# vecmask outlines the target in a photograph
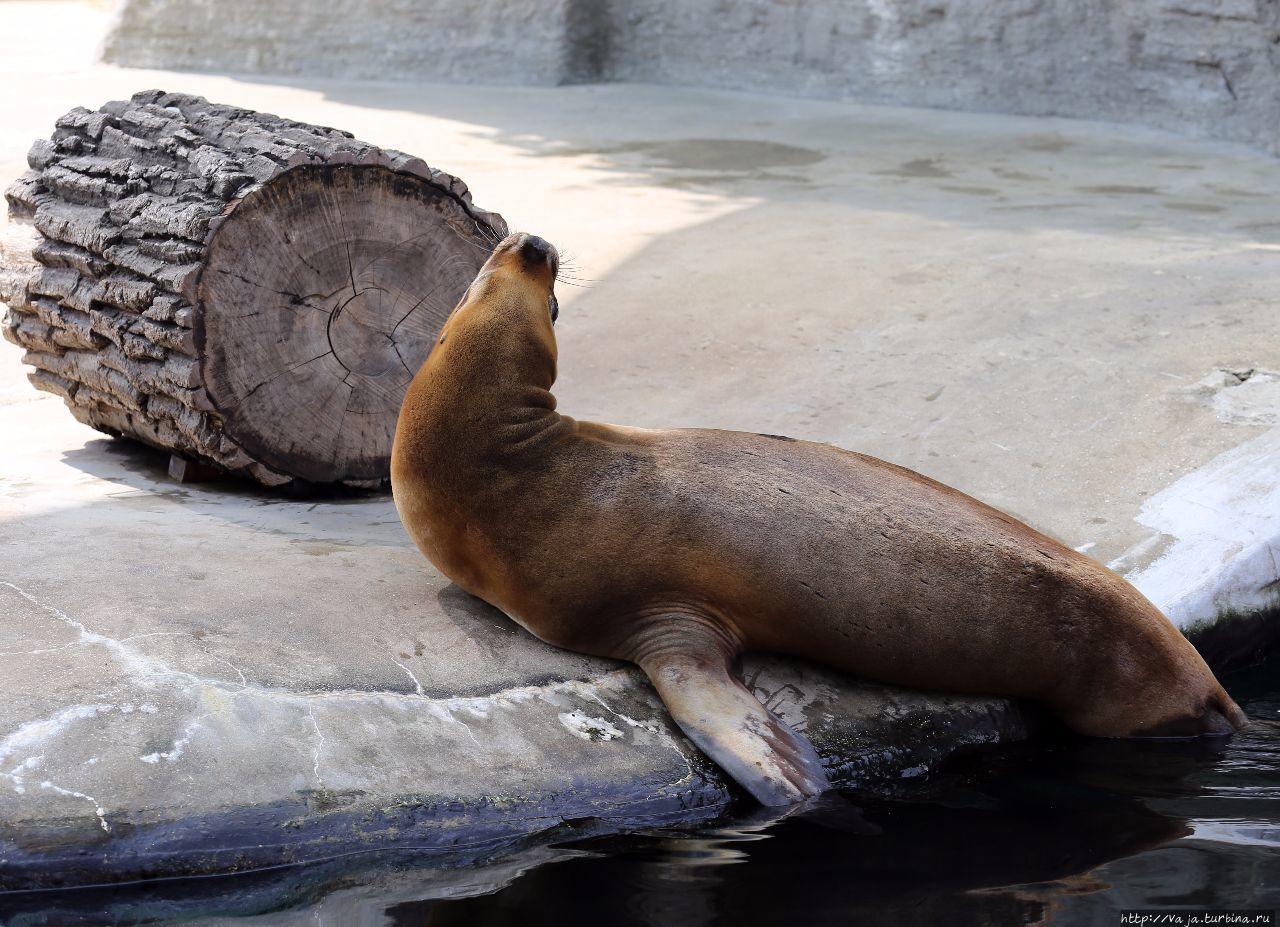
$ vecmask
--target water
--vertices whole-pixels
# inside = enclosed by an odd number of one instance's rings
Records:
[[[0,924],[185,923],[234,927],[289,925],[448,925],[709,927],[713,925],[983,925],[994,924],[1117,925],[1123,909],[1280,908],[1280,726],[1280,659],[1226,681],[1254,723],[1228,743],[1114,742],[1050,739],[964,756],[927,781],[902,783],[876,794],[846,793],[785,814],[762,812],[745,804],[715,826],[665,828],[627,835],[574,837],[574,830],[590,833],[591,822],[568,823],[564,838],[461,871],[427,868],[409,854],[366,857],[303,870],[66,894],[0,898]]]

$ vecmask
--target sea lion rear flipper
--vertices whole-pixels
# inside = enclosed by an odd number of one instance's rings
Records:
[[[765,708],[732,673],[727,661],[718,653],[710,658],[695,652],[674,653],[668,649],[639,661],[671,714],[685,734],[721,768],[763,804],[773,806],[789,804],[815,796],[829,787],[819,758],[812,744]]]

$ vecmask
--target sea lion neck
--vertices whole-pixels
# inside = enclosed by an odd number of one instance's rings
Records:
[[[527,448],[570,427],[568,421],[558,414],[552,388],[556,378],[557,350],[545,288],[501,267],[479,277],[446,322],[431,353],[409,387],[402,419],[407,413],[430,427],[417,430],[420,440],[433,446],[433,453],[457,462],[506,454]]]

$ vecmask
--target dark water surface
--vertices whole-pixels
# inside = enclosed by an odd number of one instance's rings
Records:
[[[709,827],[660,829],[621,836],[590,836],[591,822],[567,825],[565,839],[465,869],[430,868],[409,854],[370,857],[285,872],[37,896],[0,896],[0,923],[7,925],[180,923],[237,927],[280,925],[510,925],[514,927],[768,925],[1120,925],[1120,912],[1128,909],[1280,908],[1280,735],[1280,659],[1225,680],[1254,723],[1228,742],[1102,742],[1051,737],[959,758],[929,780],[907,780],[875,794],[845,792],[789,814],[764,814],[743,802],[733,814]]]

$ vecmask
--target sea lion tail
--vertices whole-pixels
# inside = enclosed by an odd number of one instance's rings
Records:
[[[1082,728],[1078,725],[1072,725],[1082,733],[1105,736],[1118,736],[1166,738],[1191,738],[1203,736],[1217,737],[1230,735],[1248,726],[1248,720],[1245,714],[1223,689],[1216,691],[1182,713],[1155,723],[1148,723],[1132,729],[1126,734],[1117,734],[1103,730]]]

